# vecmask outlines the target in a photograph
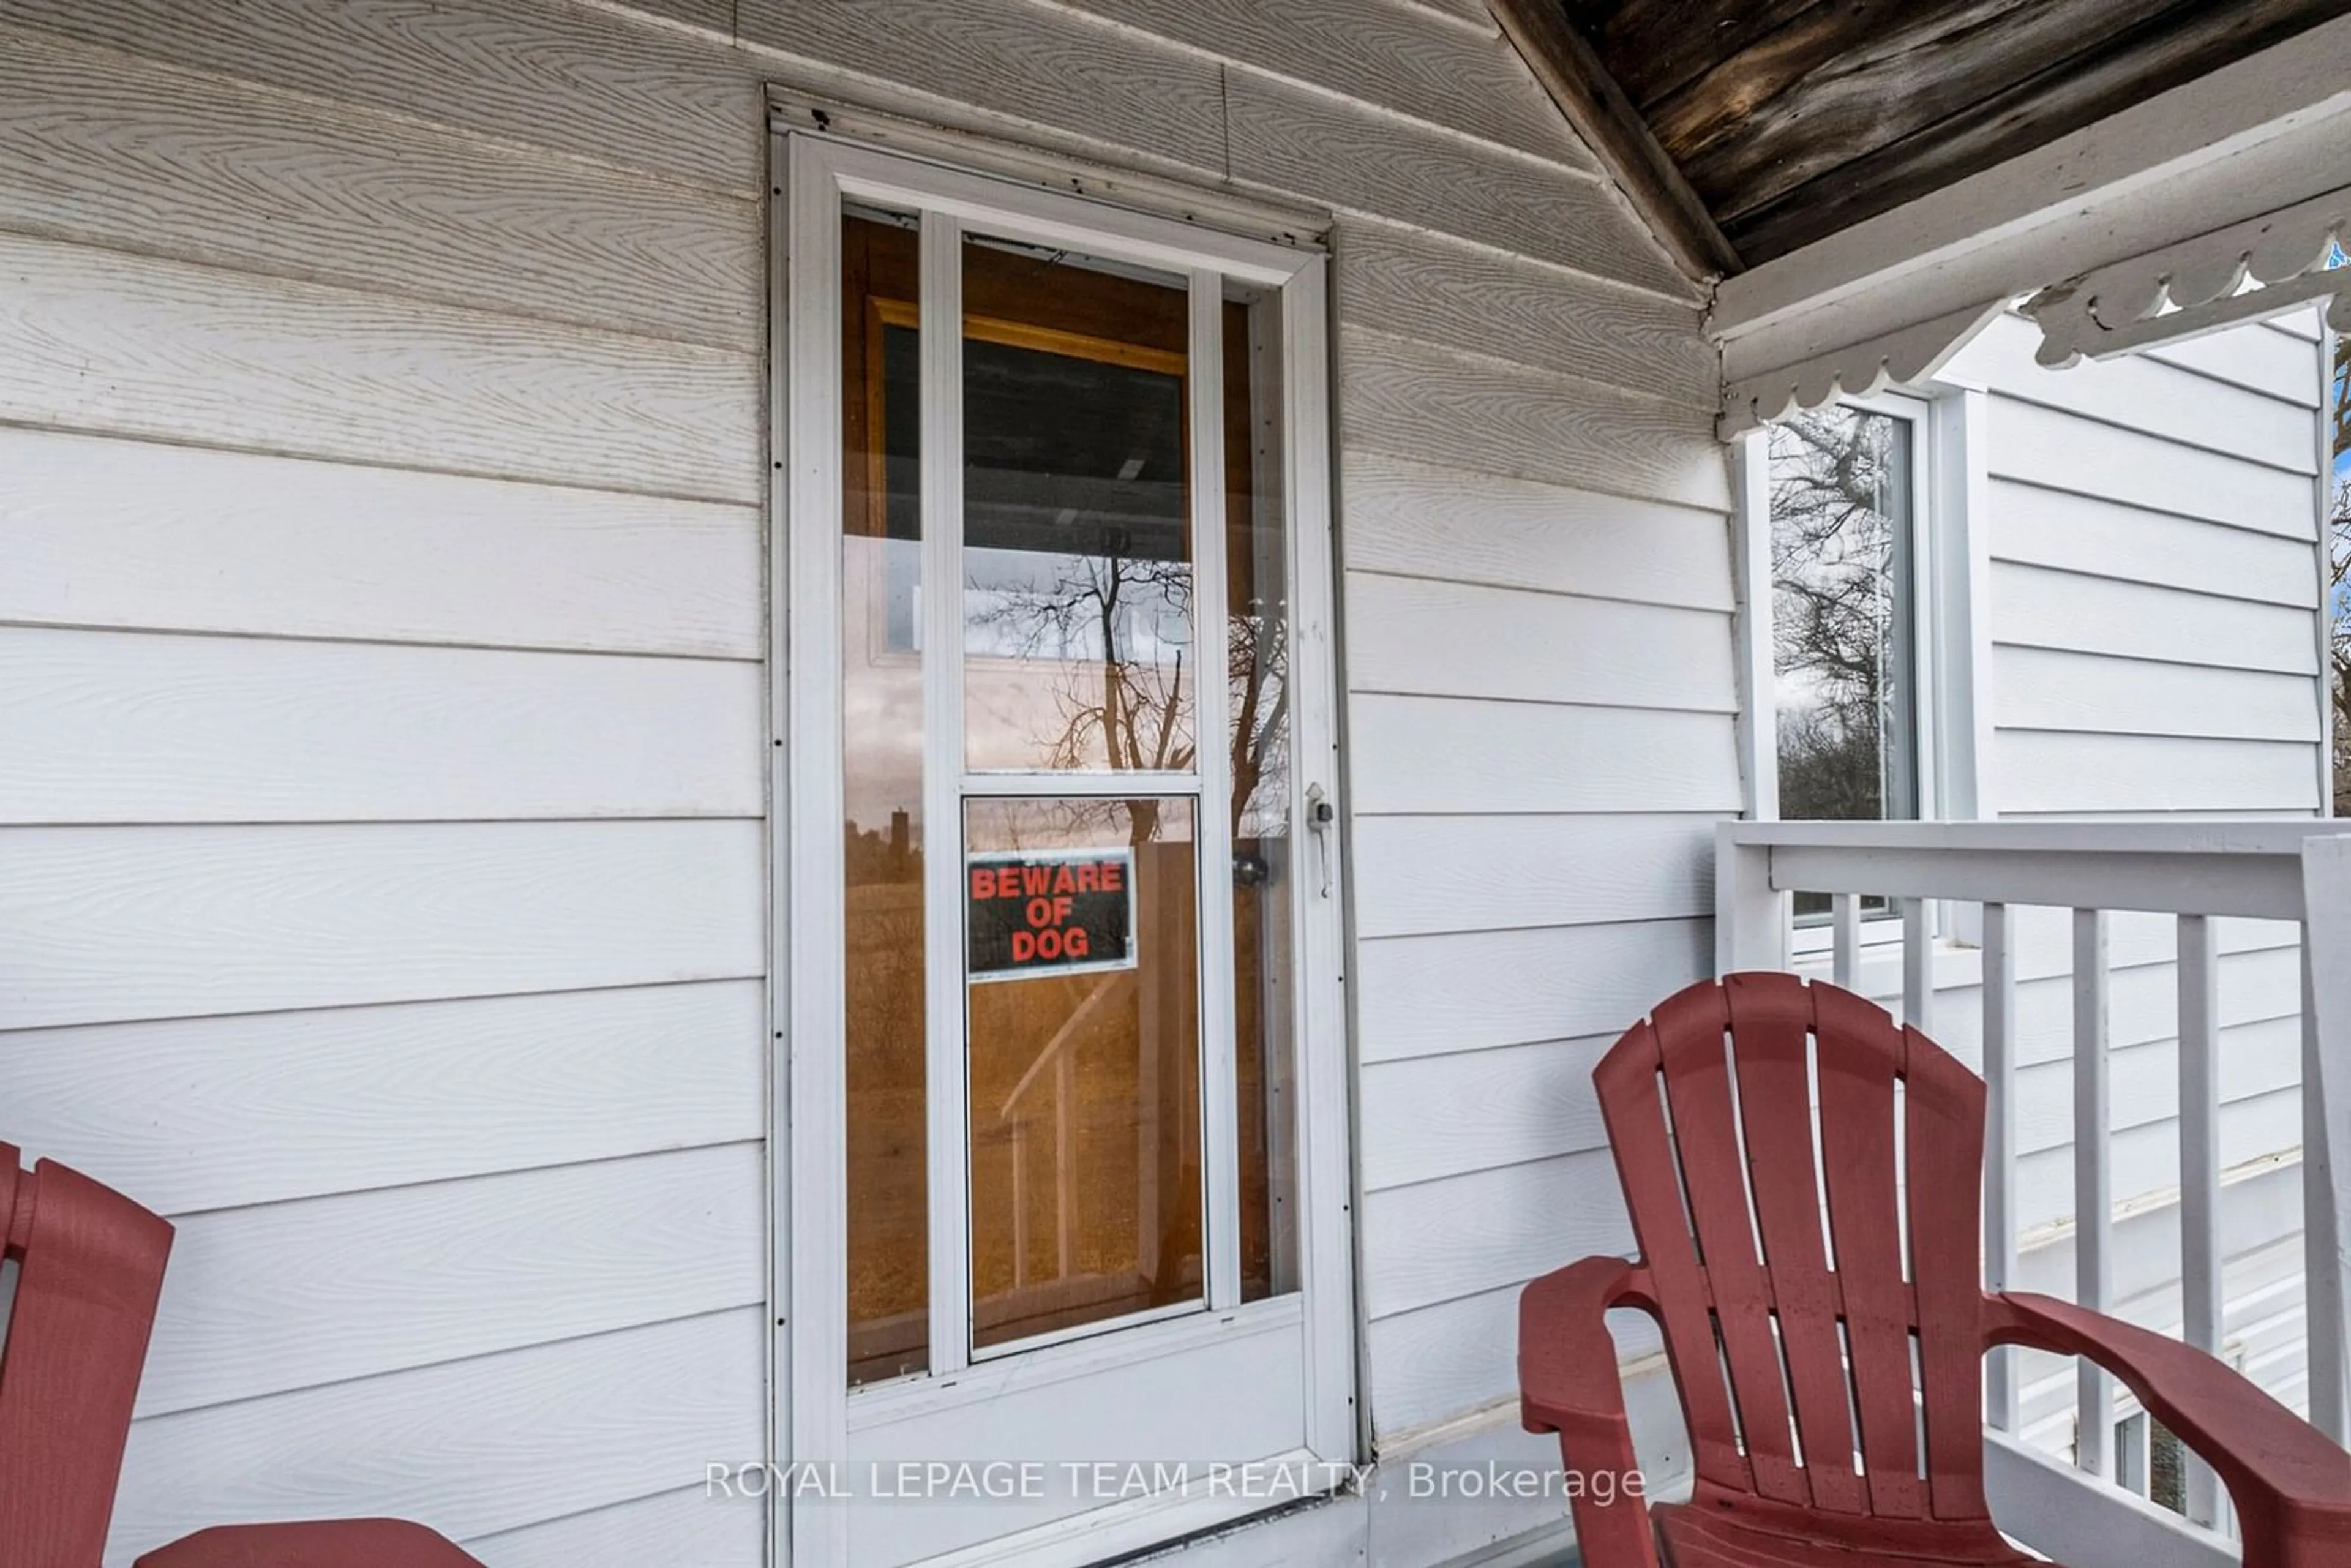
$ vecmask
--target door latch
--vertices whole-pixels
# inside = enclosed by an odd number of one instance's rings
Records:
[[[1320,860],[1322,897],[1331,897],[1332,883],[1332,861],[1335,852],[1332,837],[1335,821],[1335,809],[1324,789],[1319,783],[1309,785],[1305,796],[1307,825],[1316,838]]]

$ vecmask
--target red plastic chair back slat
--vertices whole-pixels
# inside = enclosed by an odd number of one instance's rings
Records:
[[[7,1218],[6,1253],[21,1269],[0,1360],[0,1540],[9,1543],[9,1561],[96,1567],[102,1555],[133,1407],[172,1236],[171,1225],[120,1195],[50,1160],[24,1172],[16,1148],[0,1143],[0,1209]]]
[[[1595,1071],[1602,1106],[1679,1388],[1700,1482],[1719,1490],[1848,1517],[1982,1521],[1980,1354],[1983,1323],[1977,1263],[1984,1089],[1964,1066],[1861,998],[1784,975],[1751,974],[1687,988],[1622,1038]]]

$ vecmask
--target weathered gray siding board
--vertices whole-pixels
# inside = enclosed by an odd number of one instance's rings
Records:
[[[1729,507],[1726,464],[1708,419],[1691,408],[1567,376],[1437,347],[1359,325],[1343,334],[1340,346],[1341,439],[1352,449],[1500,476],[1719,511]]]
[[[323,104],[366,106],[434,127],[467,131],[496,142],[558,152],[582,163],[627,168],[739,196],[755,197],[765,184],[766,145],[758,73],[705,38],[619,22],[608,12],[559,0],[442,0],[423,8],[395,0],[342,0],[329,28],[310,0],[242,0],[235,5],[186,6],[174,0],[10,0],[10,19],[126,53],[308,96]],[[733,0],[712,0],[704,7],[722,33]]]
[[[714,350],[19,235],[0,235],[0,287],[8,291],[10,330],[0,338],[0,422],[243,449],[726,501],[759,500],[759,360],[753,354]]]
[[[1340,321],[1445,347],[1577,376],[1711,411],[1719,400],[1719,363],[1709,345],[1691,329],[1695,309],[1686,303],[1527,257],[1502,253],[1420,228],[1354,215],[1343,228],[1342,258],[1334,272]]]
[[[1470,1051],[1438,1124],[1366,1121],[1365,1157],[1395,1191],[1368,1239],[1374,1415],[1384,1430],[1472,1411],[1508,1394],[1507,1337],[1422,1354],[1448,1312],[1410,1255],[1419,1215],[1568,1174],[1531,1113],[1504,1124],[1516,1165],[1457,1136],[1488,1092],[1580,1120],[1576,1047],[1705,968],[1707,827],[1735,806],[1727,487],[1697,293],[1636,225],[1475,0],[791,3],[782,0],[462,0],[184,6],[14,0],[0,52],[0,645],[41,674],[9,738],[47,758],[0,783],[0,921],[19,956],[0,989],[11,1133],[188,1218],[123,1488],[113,1561],[208,1520],[354,1510],[429,1517],[503,1568],[593,1561],[756,1563],[761,1511],[705,1501],[702,1465],[761,1453],[767,1326],[758,1307],[766,1060],[763,772],[766,82],[915,95],[946,120],[1334,214],[1341,524],[1350,612],[1375,626],[1350,695],[1360,883],[1376,930],[1361,959],[1370,1103],[1391,1108],[1440,1054]],[[1601,1226],[1462,1230],[1447,1259],[1485,1293],[1615,1236],[1612,1176],[1582,1156],[1569,1208],[1596,1206]],[[1405,883],[1433,853],[1475,866],[1552,856],[1502,893],[1455,877],[1414,906]],[[666,1228],[660,1256],[624,1256],[591,1222],[619,1212]],[[385,1277],[373,1260],[438,1247],[436,1279]]]
[[[231,267],[735,350],[756,340],[766,289],[757,218],[747,196],[721,195],[415,123],[413,120],[138,61],[27,29],[0,26],[0,225],[15,230]]]
[[[934,97],[946,112],[974,109],[1045,130],[1069,141],[1146,154],[1159,167],[1221,175],[1228,170],[1224,72],[1216,60],[1075,13],[1008,0],[943,0],[914,7],[885,0],[737,0],[736,31],[748,65],[807,77],[810,64],[826,68],[845,90],[877,80]]]
[[[1236,64],[1547,160],[1589,170],[1593,161],[1490,21],[1481,34],[1413,5],[1329,0],[1289,0],[1276,7],[1247,0],[1068,0],[1078,9]]]

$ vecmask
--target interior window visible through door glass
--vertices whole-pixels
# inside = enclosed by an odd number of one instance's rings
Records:
[[[964,523],[967,749],[970,768],[1186,770],[1195,764],[1197,681],[1186,418],[1188,294],[1182,279],[977,237],[965,244]]]

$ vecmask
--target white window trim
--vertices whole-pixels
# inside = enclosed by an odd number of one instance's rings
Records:
[[[1911,523],[1914,706],[1920,821],[1974,820],[1985,814],[1984,768],[1991,753],[1991,640],[1989,616],[1989,474],[1986,455],[1988,394],[1983,387],[1951,380],[1842,402],[1848,406],[1902,418],[1913,425]],[[1746,816],[1755,821],[1780,821],[1773,641],[1768,430],[1740,436],[1736,453],[1739,638],[1742,708],[1739,737]],[[1829,925],[1792,925],[1790,956],[1800,960],[1825,956],[1834,941]],[[1861,941],[1869,950],[1899,944],[1903,934],[1898,915],[1865,920]],[[1945,909],[1937,917],[1938,946],[1973,946],[1967,920]]]

